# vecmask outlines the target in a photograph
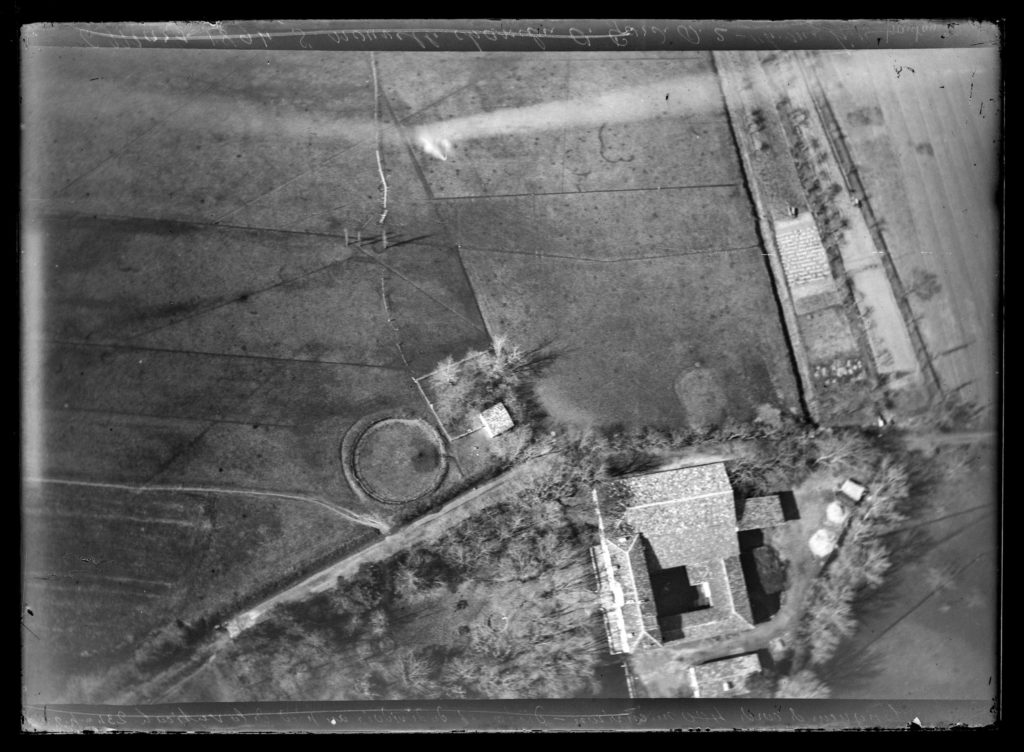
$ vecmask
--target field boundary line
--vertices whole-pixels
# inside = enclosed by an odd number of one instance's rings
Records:
[[[595,189],[579,191],[541,191],[524,193],[504,194],[491,194],[444,196],[434,196],[429,200],[437,202],[443,201],[500,198],[526,198],[542,196],[581,196],[591,194],[618,193],[627,192],[653,192],[675,190],[691,190],[740,187],[742,183],[712,183],[708,184],[676,185],[664,186],[599,189]]]
[[[446,440],[449,444],[453,441],[453,437],[449,435],[448,431],[439,417],[432,403],[427,396],[419,382],[414,376],[412,380],[417,389],[430,411],[442,432]]]

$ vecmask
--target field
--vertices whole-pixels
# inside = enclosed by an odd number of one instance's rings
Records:
[[[262,589],[278,587],[295,575],[377,535],[317,506],[251,496],[213,498],[209,495],[156,492],[141,495],[117,489],[57,485],[27,498],[25,535],[34,544],[26,550],[24,591],[26,636],[26,680],[39,691],[63,693],[62,680],[76,674],[95,674],[109,668],[111,660],[131,657],[150,633],[175,622],[197,629],[232,612]]]
[[[735,419],[749,419],[760,403],[797,409],[798,398],[775,301],[724,106],[708,54],[673,55],[556,57],[540,66],[532,55],[472,60],[474,72],[460,92],[409,122],[495,108],[499,91],[501,106],[530,106],[544,100],[588,96],[595,92],[665,80],[670,89],[685,81],[687,98],[683,104],[670,103],[655,117],[634,122],[578,125],[471,141],[457,146],[447,162],[427,162],[422,169],[440,211],[457,242],[489,329],[529,348],[549,343],[558,357],[540,387],[544,405],[554,417],[571,423],[683,425],[719,421],[724,415],[689,415],[679,395],[679,382],[695,371],[708,369],[720,394],[707,400]]]
[[[818,76],[827,90],[874,211],[881,221],[886,242],[904,288],[913,288],[922,274],[935,274],[941,289],[934,295],[911,294],[910,303],[943,387],[986,409],[993,420],[997,403],[1000,270],[999,157],[1002,112],[999,52],[994,47],[972,50],[893,50],[853,54],[818,53]]]
[[[38,366],[40,393],[28,410],[44,436],[40,452],[30,460],[26,498],[39,507],[26,526],[28,627],[39,635],[28,692],[42,699],[84,655],[105,666],[147,634],[180,619],[190,624],[229,612],[377,532],[344,516],[389,514],[358,499],[344,479],[338,450],[346,429],[367,413],[425,409],[411,379],[450,353],[487,346],[489,339],[457,254],[443,236],[395,126],[381,123],[390,187],[389,248],[371,243],[380,209],[370,57],[231,52],[32,49],[25,55],[25,224],[46,269],[39,282],[42,327],[27,334]],[[112,484],[120,487],[54,485],[53,481]],[[214,491],[154,491],[181,485]],[[94,567],[68,552],[106,563]]]

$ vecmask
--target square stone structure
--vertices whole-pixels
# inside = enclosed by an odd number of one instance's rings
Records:
[[[514,423],[507,409],[504,404],[500,402],[480,413],[480,419],[484,429],[489,438],[493,438],[513,428]]]

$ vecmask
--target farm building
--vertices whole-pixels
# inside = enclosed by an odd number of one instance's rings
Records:
[[[761,671],[762,667],[756,652],[713,661],[688,669],[688,678],[695,698],[712,698],[736,696],[746,692],[748,680]]]
[[[489,438],[493,438],[513,428],[514,424],[510,414],[504,404],[500,402],[481,412],[479,415],[482,425]]]
[[[595,502],[623,506],[623,535],[602,533],[601,542],[591,550],[603,603],[607,636],[612,654],[629,653],[671,642],[684,642],[751,629],[754,622],[740,559],[739,532],[785,523],[780,497],[773,496],[737,501],[722,462],[635,475],[602,484],[594,490]]]
[[[862,499],[866,492],[866,488],[862,485],[851,479],[847,479],[842,485],[840,489],[841,493],[853,501],[858,502]]]

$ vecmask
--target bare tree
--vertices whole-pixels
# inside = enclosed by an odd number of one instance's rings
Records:
[[[830,688],[821,681],[812,670],[803,670],[791,676],[782,677],[779,681],[774,694],[777,698],[800,699],[821,699],[828,698],[831,694]]]
[[[396,594],[402,599],[407,600],[413,600],[423,589],[424,583],[413,567],[406,564],[397,567],[393,575],[393,580],[395,587]]]
[[[431,385],[438,389],[442,389],[455,383],[459,374],[458,366],[454,361],[451,355],[449,355],[439,362],[437,367],[431,375],[430,379]]]

